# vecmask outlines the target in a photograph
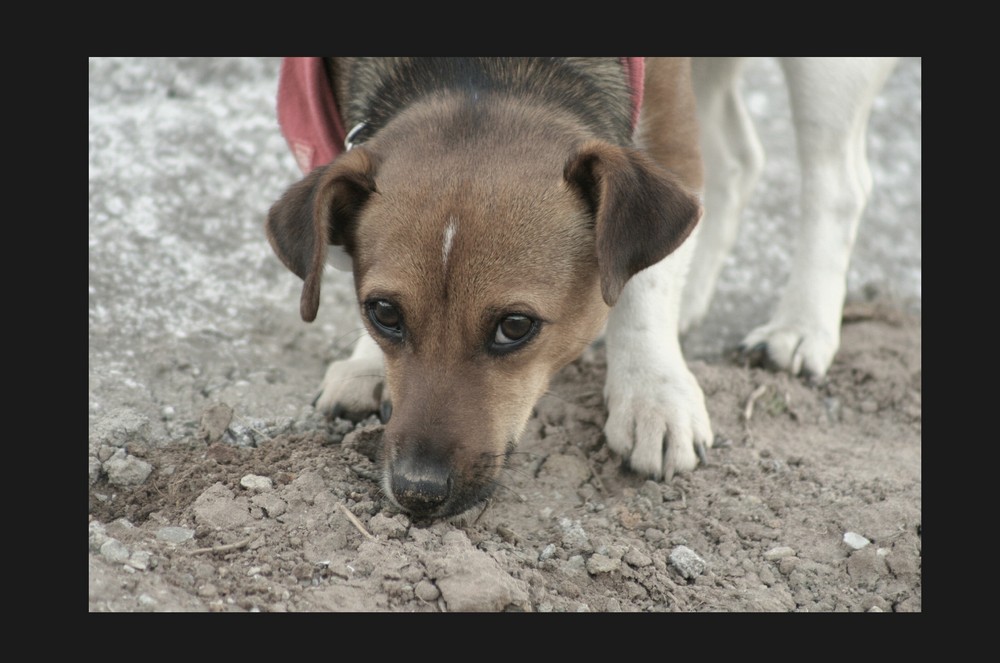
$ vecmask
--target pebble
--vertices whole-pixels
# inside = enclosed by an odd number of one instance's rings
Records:
[[[413,590],[418,599],[428,602],[432,602],[437,600],[441,596],[440,591],[434,583],[425,579],[418,582]]]
[[[552,557],[556,550],[556,545],[551,543],[550,543],[540,552],[538,557],[539,561],[544,561]]]
[[[202,439],[208,444],[212,444],[218,442],[226,431],[232,420],[234,412],[230,406],[224,403],[218,403],[207,408],[203,411],[198,432],[198,437]]]
[[[218,590],[215,585],[210,583],[207,583],[199,587],[197,591],[198,595],[204,598],[213,598],[218,595]]]
[[[272,480],[267,477],[251,474],[243,476],[240,480],[240,484],[243,488],[257,492],[260,492],[272,489],[273,485]]]
[[[780,558],[778,569],[784,575],[789,575],[797,567],[799,560],[797,557],[792,556],[788,557]]]
[[[135,486],[144,483],[151,473],[153,468],[148,462],[127,454],[124,449],[118,449],[110,459],[103,464],[103,468],[112,484],[121,487]]]
[[[847,531],[843,536],[843,542],[855,550],[859,550],[870,544],[869,540],[863,536],[851,531]]]
[[[706,561],[691,549],[683,545],[677,545],[671,552],[669,556],[669,560],[682,576],[688,579],[693,579],[700,575],[706,569]]]
[[[764,559],[768,561],[773,561],[788,557],[796,556],[795,550],[787,546],[779,546],[769,550],[764,553]]]
[[[130,552],[126,546],[116,539],[112,538],[108,538],[100,547],[100,553],[108,560],[112,562],[124,562],[128,560],[130,556]]]
[[[135,551],[126,562],[129,566],[138,570],[145,570],[149,568],[152,556],[148,551]]]
[[[100,552],[100,547],[110,538],[106,535],[104,525],[98,521],[90,522],[89,529],[89,549],[95,553]]]
[[[166,526],[156,531],[156,538],[162,541],[175,544],[179,544],[194,538],[195,534],[195,530],[187,528],[174,526]]]
[[[652,558],[642,552],[634,547],[630,547],[623,557],[623,560],[629,565],[636,568],[641,568],[649,565],[653,562]]]
[[[563,532],[562,540],[563,546],[570,553],[582,551],[589,552],[593,549],[588,537],[579,520],[573,520],[564,517],[559,519],[558,523]]]
[[[602,573],[608,573],[620,569],[621,565],[621,561],[595,552],[586,562],[586,569],[590,574],[595,575]]]

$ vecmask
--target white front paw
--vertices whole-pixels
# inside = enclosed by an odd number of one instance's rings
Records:
[[[644,475],[669,480],[675,473],[693,470],[705,455],[705,449],[712,446],[713,436],[702,390],[686,366],[660,372],[646,368],[636,371],[610,370],[605,389],[605,398],[609,413],[605,428],[605,435],[611,449],[626,459],[632,469]]]
[[[321,391],[314,404],[317,410],[330,418],[343,417],[354,420],[360,420],[373,413],[379,412],[382,405],[384,370],[381,356],[366,356],[332,362],[328,368],[321,386]]]

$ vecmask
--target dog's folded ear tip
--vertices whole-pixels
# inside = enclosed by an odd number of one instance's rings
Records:
[[[300,315],[304,322],[313,322],[317,316],[319,304],[318,300],[318,296],[314,297],[310,296],[308,292],[304,289],[300,303]]]
[[[602,266],[600,282],[602,298],[609,307],[613,307],[617,301],[626,284],[628,277],[623,278],[618,274]]]

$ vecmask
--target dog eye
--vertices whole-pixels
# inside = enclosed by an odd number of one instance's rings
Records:
[[[367,302],[367,309],[369,318],[378,330],[387,336],[398,339],[402,337],[402,317],[400,311],[395,305],[388,301],[379,299]]]
[[[507,315],[501,320],[496,329],[493,344],[494,349],[502,351],[510,350],[527,341],[537,329],[537,322],[531,318],[519,314]]]

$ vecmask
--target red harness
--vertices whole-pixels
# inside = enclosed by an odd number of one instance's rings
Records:
[[[301,170],[305,173],[330,162],[342,152],[347,132],[342,123],[322,59],[318,57],[285,57],[282,63],[278,88],[277,115],[281,130]],[[644,58],[622,58],[632,90],[632,127],[636,125],[643,95]]]

